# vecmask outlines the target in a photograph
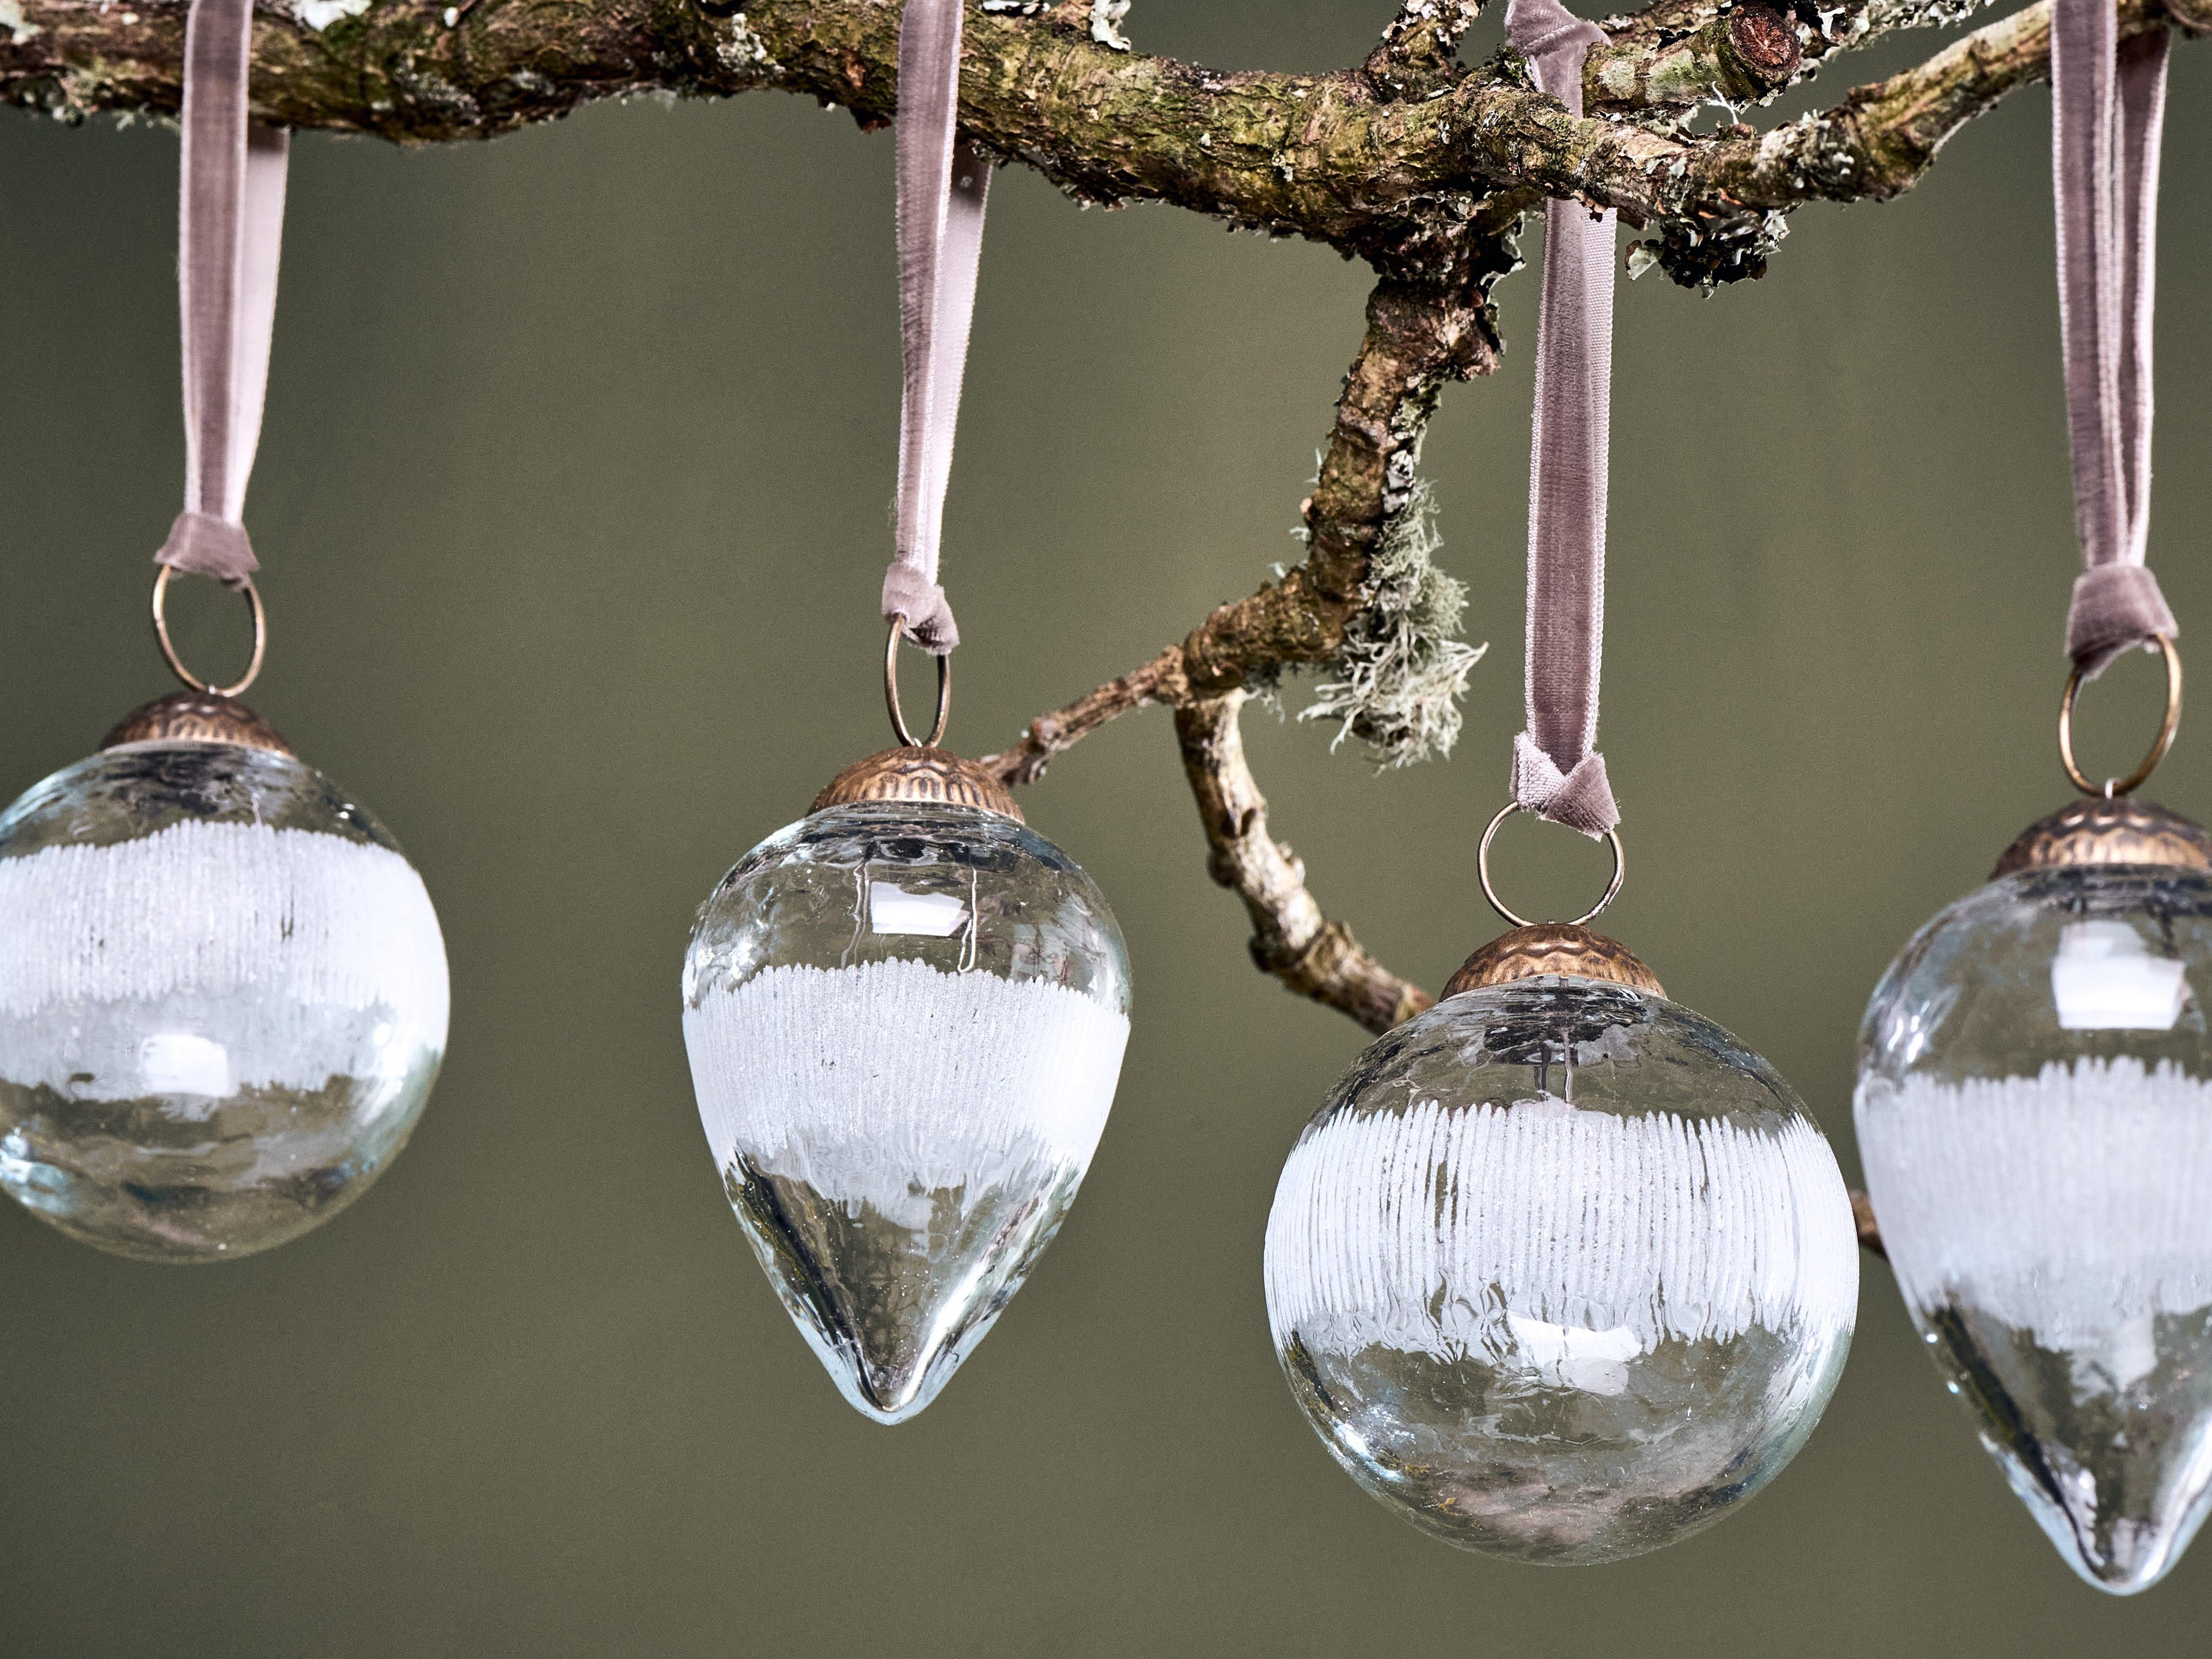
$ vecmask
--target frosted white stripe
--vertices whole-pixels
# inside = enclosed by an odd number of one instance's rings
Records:
[[[65,1006],[240,1000],[249,1029],[277,1032],[231,1043],[222,1063],[244,1066],[231,1080],[237,1086],[319,1086],[326,1076],[255,1075],[256,1054],[279,1063],[301,1048],[282,1036],[294,1009],[391,1010],[399,1030],[446,1036],[449,996],[447,961],[434,911],[417,872],[394,851],[331,835],[255,824],[185,820],[140,840],[101,846],[58,846],[0,862],[0,1018],[7,1022],[9,1081],[61,1088],[86,1065],[76,1029],[52,1012]],[[180,1060],[172,1038],[141,1057],[158,1071]],[[216,1057],[206,1053],[194,1063],[211,1077]]]
[[[2212,1087],[2163,1060],[2151,1072],[2136,1059],[2046,1064],[2036,1077],[1949,1084],[1910,1075],[1899,1088],[1878,1077],[1862,1079],[1856,1103],[1858,1132],[1871,1195],[1903,1289],[1923,1312],[1935,1310],[1954,1293],[2014,1328],[2033,1331],[2046,1347],[2078,1346],[2122,1322],[2156,1314],[2186,1314],[2212,1304]]]
[[[1107,1121],[1130,1027],[1127,1016],[1085,994],[1042,981],[1010,981],[989,972],[945,973],[921,962],[894,960],[838,969],[779,965],[730,990],[718,984],[684,1018],[702,1119],[719,1168],[727,1172],[741,1148],[756,1164],[805,1180],[826,1197],[901,1214],[911,1194],[965,1187],[975,1194],[1045,1157],[1085,1170]]]
[[[1747,1132],[1723,1121],[1686,1121],[1673,1113],[1626,1117],[1545,1101],[1449,1109],[1425,1100],[1402,1112],[1331,1118],[1293,1150],[1281,1176],[1267,1234],[1266,1283],[1271,1324],[1279,1346],[1294,1328],[1346,1352],[1372,1344],[1451,1358],[1492,1340],[1506,1319],[1526,1343],[1543,1327],[1607,1334],[1624,1352],[1649,1351],[1666,1338],[1726,1340],[1755,1323],[1775,1331],[1850,1324],[1856,1307],[1857,1247],[1840,1173],[1824,1136],[1802,1118],[1776,1134]]]

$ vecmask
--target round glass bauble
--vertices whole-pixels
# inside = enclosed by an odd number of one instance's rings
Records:
[[[424,885],[386,830],[326,779],[285,752],[213,741],[145,741],[111,747],[43,781],[0,816],[0,1186],[70,1237],[125,1256],[179,1263],[234,1259],[290,1240],[328,1218],[363,1193],[405,1142],[427,1100],[446,1046],[449,988],[441,934]]]
[[[849,1402],[877,1421],[902,1422],[928,1405],[1018,1288],[1072,1205],[1107,1120],[1129,1030],[1129,967],[1120,932],[1099,890],[1066,854],[1012,817],[961,805],[875,801],[828,806],[769,837],[736,866],[703,907],[684,966],[684,1023],[702,1122],[732,1206],[779,1296]]]
[[[1982,1441],[2065,1559],[2092,1585],[2122,1595],[2147,1588],[2170,1569],[2212,1505],[2212,1042],[2198,991],[2212,985],[2212,879],[2202,869],[2091,864],[2025,868],[1996,880],[1943,911],[1910,942],[1875,991],[1862,1029],[1855,1115],[1869,1192],[1899,1284],[1938,1369],[1973,1415]]]
[[[1294,1395],[1333,1455],[1365,1490],[1419,1528],[1455,1545],[1528,1562],[1595,1564],[1654,1550],[1710,1524],[1773,1479],[1813,1430],[1843,1368],[1855,1319],[1858,1255],[1848,1197],[1825,1135],[1767,1063],[1694,1012],[1628,985],[1548,975],[1452,995],[1370,1046],[1304,1130],[1281,1176],[1267,1229],[1265,1271],[1271,1329]]]

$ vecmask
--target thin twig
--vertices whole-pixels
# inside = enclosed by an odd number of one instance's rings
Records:
[[[1269,833],[1267,804],[1245,761],[1237,719],[1247,693],[1233,692],[1194,698],[1176,709],[1176,728],[1188,780],[1209,848],[1208,870],[1215,881],[1234,890],[1243,902],[1255,930],[1249,948],[1255,963],[1293,991],[1343,1012],[1371,1032],[1380,1033],[1432,1005],[1431,995],[1388,970],[1357,942],[1346,925],[1327,919],[1306,887],[1304,866]]]
[[[1060,711],[1032,720],[1018,743],[1006,751],[985,757],[981,763],[1009,786],[1033,783],[1043,776],[1051,760],[1084,738],[1123,714],[1142,707],[1176,704],[1188,696],[1188,686],[1183,672],[1183,649],[1171,646],[1146,665],[1110,682]]]

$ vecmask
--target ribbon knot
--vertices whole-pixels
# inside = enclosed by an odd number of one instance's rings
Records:
[[[155,562],[179,571],[210,576],[235,590],[243,589],[250,574],[259,568],[247,534],[241,525],[188,508],[178,515]]]
[[[2129,649],[2154,649],[2154,635],[2177,634],[2178,625],[2150,569],[2141,564],[2115,563],[2094,567],[2075,580],[2068,619],[2065,651],[2090,680]]]
[[[932,654],[943,654],[958,645],[957,626],[942,586],[928,580],[919,571],[904,563],[893,563],[885,574],[881,603],[886,620],[894,616],[904,617],[906,634]]]
[[[1586,753],[1570,770],[1563,771],[1525,730],[1515,738],[1512,764],[1512,792],[1515,800],[1548,820],[1598,839],[1618,824],[1620,815],[1611,793],[1603,756],[1595,752]]]

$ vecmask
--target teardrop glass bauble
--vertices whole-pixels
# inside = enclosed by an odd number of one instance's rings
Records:
[[[444,1054],[449,983],[441,929],[422,880],[380,824],[319,774],[285,752],[216,741],[147,741],[112,746],[37,784],[0,817],[0,1186],[70,1237],[125,1256],[178,1263],[234,1259],[284,1243],[327,1219],[364,1192],[403,1146],[422,1110]]]
[[[1813,1430],[1843,1368],[1855,1319],[1858,1261],[1848,1198],[1826,1139],[1775,1071],[1715,1024],[1665,999],[1623,984],[1548,975],[1451,995],[1369,1047],[1304,1132],[1282,1174],[1267,1228],[1265,1272],[1271,1330],[1294,1395],[1333,1455],[1365,1490],[1419,1528],[1455,1545],[1529,1562],[1592,1564],[1650,1552],[1710,1524],[1776,1475]]]
[[[1105,1124],[1129,1030],[1129,969],[1119,930],[1097,887],[1066,855],[1012,817],[969,806],[907,801],[830,805],[770,837],[738,864],[704,906],[684,964],[684,1027],[702,1122],[729,1199],[778,1295],[851,1404],[878,1422],[900,1423],[928,1406],[1020,1285],[1072,1206]]]
[[[1879,984],[1862,1028],[1855,1115],[1869,1192],[1899,1286],[1941,1372],[1974,1415],[1978,1436],[2067,1562],[2092,1585],[2121,1595],[2144,1589],[2170,1570],[2212,1505],[2212,1043],[2198,990],[2212,983],[2212,882],[2201,870],[2087,864],[2015,871],[1949,907],[1917,934]]]

